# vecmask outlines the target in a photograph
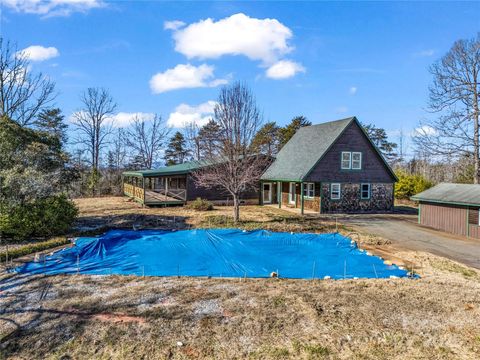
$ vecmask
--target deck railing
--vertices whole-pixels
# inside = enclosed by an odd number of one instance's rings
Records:
[[[135,198],[144,202],[145,199],[144,194],[144,189],[130,184],[124,183],[124,194]]]
[[[168,188],[158,187],[151,190],[146,190],[147,200],[158,201],[186,201],[186,196],[187,194],[186,189]]]

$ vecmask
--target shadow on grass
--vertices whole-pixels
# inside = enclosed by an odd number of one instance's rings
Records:
[[[188,228],[188,224],[186,222],[189,217],[177,216],[154,215],[146,214],[122,214],[118,215],[92,216],[82,216],[77,221],[72,236],[93,236],[101,234],[110,229],[184,229]]]

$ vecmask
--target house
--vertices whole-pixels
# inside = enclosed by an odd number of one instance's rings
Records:
[[[348,118],[301,128],[281,150],[274,161],[261,177],[261,203],[266,204],[278,204],[278,207],[300,208],[302,215],[306,209],[321,213],[349,212],[380,212],[393,210],[394,201],[394,184],[397,180],[394,173],[355,117]]]
[[[231,203],[231,196],[221,189],[208,189],[196,185],[192,177],[192,173],[207,165],[206,164],[196,161],[164,167],[157,169],[149,170],[129,171],[123,172],[123,188],[124,194],[145,205],[182,205],[189,201],[194,200],[199,197],[205,199],[218,203]],[[248,189],[242,194],[241,203],[258,203],[259,193],[257,189]]]
[[[418,217],[419,224],[459,235],[480,239],[480,219],[479,215],[480,207],[480,185],[476,184],[465,184],[441,183],[410,198],[419,202]]]

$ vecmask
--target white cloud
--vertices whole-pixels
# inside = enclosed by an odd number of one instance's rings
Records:
[[[112,127],[119,128],[127,127],[132,124],[133,120],[136,118],[147,121],[153,121],[155,114],[153,113],[136,112],[132,113],[123,112],[119,112],[106,120],[105,124],[111,125]],[[87,114],[83,111],[73,112],[69,119],[71,123],[75,124],[77,121],[76,114],[80,114],[84,116]]]
[[[412,136],[424,135],[428,136],[431,135],[435,135],[438,133],[437,130],[432,127],[428,125],[422,125],[422,126],[415,128],[412,134]]]
[[[154,118],[155,114],[151,113],[136,112],[134,113],[120,112],[116,114],[108,121],[110,122],[112,126],[119,128],[126,127],[130,125],[133,121],[133,120],[137,118],[140,120],[148,121],[152,121]]]
[[[210,18],[191,24],[181,29],[174,31],[173,37],[176,43],[175,50],[189,58],[214,59],[226,55],[243,55],[252,60],[260,60],[266,64],[271,64],[294,49],[287,42],[292,36],[291,30],[276,19],[262,19],[252,18],[242,13],[238,13],[215,22]]]
[[[175,20],[171,21],[165,21],[164,24],[164,29],[167,30],[176,30],[186,25],[183,21]]]
[[[273,79],[284,79],[289,78],[295,76],[299,72],[306,72],[305,68],[300,64],[289,60],[282,60],[275,63],[266,70],[266,76]]]
[[[416,57],[430,57],[434,55],[435,54],[435,50],[431,49],[427,49],[417,52],[413,53],[413,56]]]
[[[215,101],[208,101],[197,106],[193,106],[186,104],[181,104],[177,106],[174,112],[170,114],[167,123],[168,126],[176,128],[183,128],[189,125],[194,124],[200,127],[206,124],[212,118],[214,110],[216,103]]]
[[[155,74],[150,81],[150,85],[152,92],[156,94],[178,89],[187,88],[210,87],[215,87],[229,82],[225,79],[214,79],[214,67],[206,64],[203,64],[197,67],[190,64],[179,64],[171,69],[169,69],[164,72]]]
[[[39,45],[33,45],[17,52],[17,56],[24,56],[31,61],[44,61],[59,56],[59,52],[57,48],[53,47],[46,47]]]
[[[345,106],[342,106],[338,107],[335,109],[336,113],[341,113],[339,114],[346,113],[347,113],[349,109],[347,109],[349,108]]]
[[[2,0],[2,4],[17,12],[41,15],[45,17],[56,16],[67,16],[74,12],[86,12],[92,9],[107,6],[103,0]]]
[[[353,86],[349,88],[349,91],[350,95],[355,95],[357,93],[358,89],[357,87]]]

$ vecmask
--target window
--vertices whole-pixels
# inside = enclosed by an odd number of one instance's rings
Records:
[[[340,199],[341,195],[341,185],[338,183],[332,183],[331,186],[331,198],[332,200],[336,200]]]
[[[352,152],[352,166],[351,168],[355,170],[358,170],[362,168],[362,153],[360,152]]]
[[[361,199],[370,199],[370,184],[366,183],[368,184],[361,184]]]
[[[304,190],[303,188],[304,193],[304,197],[307,198],[314,198],[315,194],[315,184],[313,183],[304,183]]]
[[[351,152],[342,152],[341,155],[341,169],[351,169]]]

